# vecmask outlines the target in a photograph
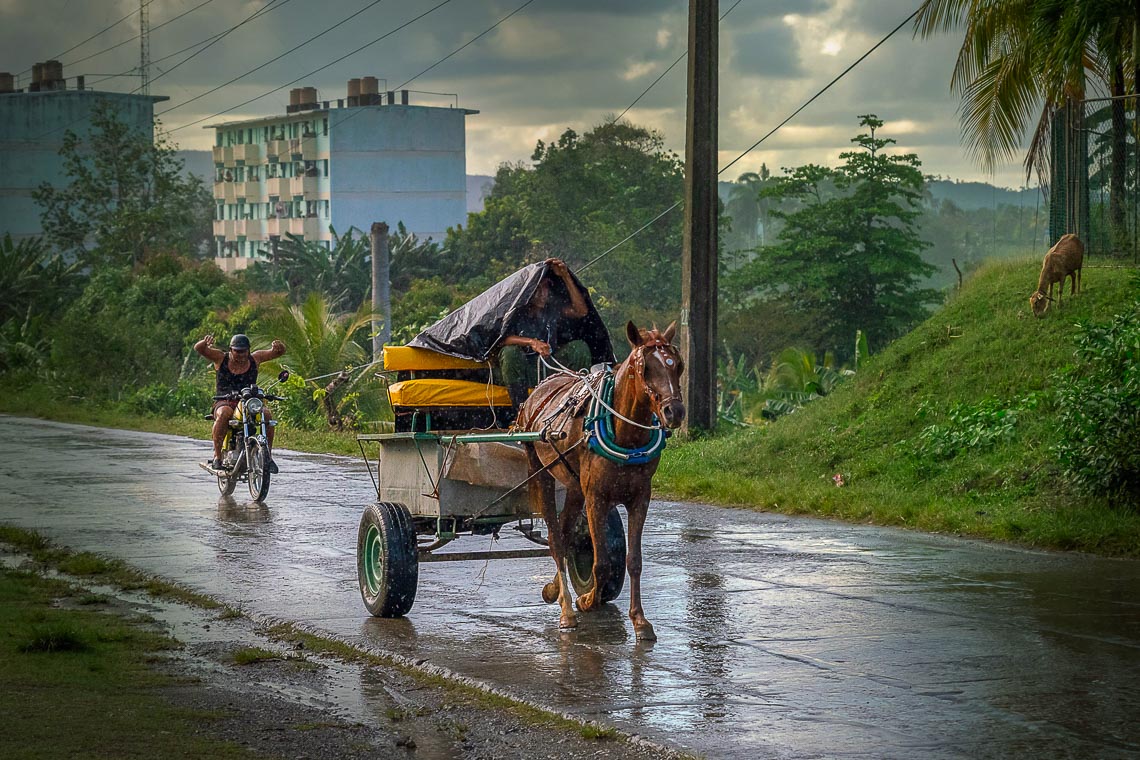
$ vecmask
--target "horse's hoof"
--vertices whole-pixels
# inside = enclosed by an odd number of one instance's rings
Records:
[[[548,583],[543,587],[541,596],[544,602],[548,604],[551,604],[557,601],[559,592],[558,583],[553,581]]]
[[[657,638],[652,625],[647,622],[641,626],[635,626],[635,634],[638,641],[652,642],[657,640]]]
[[[575,630],[578,625],[577,619],[575,618],[563,616],[560,620],[559,627],[561,631],[566,631]]]
[[[576,601],[577,608],[582,612],[589,611],[595,607],[595,594],[591,591],[579,597]]]

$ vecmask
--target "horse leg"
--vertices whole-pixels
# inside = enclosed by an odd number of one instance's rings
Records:
[[[570,582],[566,554],[566,532],[562,529],[557,512],[554,490],[554,477],[547,471],[543,471],[532,478],[530,490],[533,510],[535,498],[540,500],[541,511],[548,527],[549,548],[555,564],[559,589],[557,597],[561,607],[560,628],[565,629],[577,628],[577,620],[573,605],[573,590]],[[531,443],[526,448],[532,474],[544,466]],[[544,600],[547,595],[545,587],[543,594]],[[567,510],[563,509],[563,518]]]
[[[628,520],[628,532],[627,567],[630,583],[630,605],[629,616],[634,626],[636,639],[646,641],[655,641],[656,637],[653,627],[645,617],[641,601],[642,545],[642,533],[649,502],[648,494],[640,495],[627,506]]]
[[[600,605],[598,595],[601,584],[608,580],[611,570],[606,541],[606,519],[612,506],[592,495],[586,499],[586,513],[593,550],[592,581],[591,589],[578,599],[578,610],[587,611]]]
[[[548,521],[548,527],[549,531],[559,530],[563,536],[570,536],[570,530],[573,526],[573,522],[567,520],[567,515],[576,516],[581,509],[583,497],[580,491],[568,486],[563,511],[558,525]],[[559,599],[559,593],[561,569],[556,561],[556,572],[554,578],[544,586],[542,593],[543,600],[548,604],[553,603]],[[552,489],[552,504],[553,502],[553,493]]]

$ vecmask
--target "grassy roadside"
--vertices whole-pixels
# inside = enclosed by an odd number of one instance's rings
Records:
[[[185,725],[208,725],[217,715],[176,710],[164,704],[157,691],[172,680],[145,670],[155,653],[180,646],[177,641],[150,631],[145,626],[94,611],[106,599],[32,572],[0,570],[0,620],[16,620],[9,636],[0,631],[0,682],[15,687],[0,691],[0,708],[28,724],[20,732],[0,733],[0,757],[54,758],[59,757],[255,757],[244,748],[203,738],[189,750],[166,752],[167,745],[177,747]],[[345,662],[395,671],[414,681],[416,688],[432,690],[442,712],[456,712],[475,722],[504,715],[521,727],[562,736],[575,734],[594,746],[611,742],[620,747],[628,738],[615,728],[592,721],[572,719],[460,679],[454,679],[384,654],[363,650],[287,623],[277,623],[262,633],[269,639]],[[121,561],[58,546],[35,532],[0,523],[0,542],[32,558],[39,566],[125,590],[142,590],[154,596],[217,612],[219,620],[246,616],[242,611],[167,581],[149,575]],[[11,664],[10,653],[31,641],[33,649],[84,654],[73,663],[85,673],[71,690],[72,670],[45,670],[41,661]],[[96,689],[100,675],[112,670],[123,675],[108,680],[106,689],[120,691],[121,702],[109,702],[126,726],[98,721],[100,700]],[[57,740],[50,737],[66,734],[72,698],[83,711],[92,731],[101,730],[108,749],[86,735],[86,723],[78,727],[76,735]],[[280,659],[280,655],[258,647],[235,650],[233,659],[239,666]],[[684,760],[697,757],[686,753],[653,749],[640,753]],[[35,691],[38,700],[30,709],[19,694]],[[161,741],[154,740],[155,726],[162,726]],[[26,597],[33,601],[20,607]]]
[[[17,388],[5,386],[0,377],[0,413],[94,426],[185,436],[208,441],[210,433],[209,422],[199,417],[155,417],[136,414],[120,404],[108,403],[99,404],[84,399],[55,397],[44,388],[24,387]],[[316,431],[297,430],[281,424],[276,431],[275,445],[287,449],[309,452],[360,456],[354,432]]]
[[[105,600],[62,582],[29,572],[0,568],[0,620],[5,620],[0,642],[0,711],[4,716],[4,730],[0,732],[0,756],[11,758],[112,757],[256,758],[239,745],[213,739],[201,730],[213,716],[174,707],[160,693],[174,680],[155,671],[147,662],[167,650],[179,647],[177,642],[142,625],[102,611]]]
[[[658,492],[722,504],[980,537],[1035,546],[1121,556],[1140,556],[1140,514],[1068,490],[1052,447],[1059,440],[1050,377],[1072,362],[1076,323],[1104,320],[1131,307],[1137,295],[1128,270],[1085,268],[1082,294],[1037,320],[1028,313],[1027,299],[1040,263],[1025,261],[988,265],[971,278],[959,295],[918,328],[872,356],[855,376],[832,394],[773,424],[702,441],[680,442],[668,449],[657,478]],[[961,450],[950,456],[933,456],[923,449],[923,436],[955,428],[967,434]],[[1003,411],[1002,420],[984,419],[964,425],[949,418],[955,404],[980,410],[988,403]],[[834,476],[842,475],[843,487],[836,487]]]

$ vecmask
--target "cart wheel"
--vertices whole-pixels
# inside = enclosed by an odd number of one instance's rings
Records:
[[[614,508],[609,513],[606,520],[606,544],[611,563],[612,573],[604,583],[598,599],[602,602],[608,602],[617,598],[624,586],[626,557],[626,541],[623,523],[618,509]],[[577,594],[582,595],[593,588],[592,570],[594,555],[586,517],[583,513],[576,522],[571,541],[571,554],[569,566],[571,581]]]
[[[408,510],[403,504],[382,502],[368,505],[365,509],[359,525],[357,550],[359,586],[364,603],[371,615],[388,618],[403,616],[412,608],[416,594],[418,579],[418,560],[416,534]]]

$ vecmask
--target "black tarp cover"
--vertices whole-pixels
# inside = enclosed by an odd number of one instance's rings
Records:
[[[525,309],[549,267],[544,261],[526,266],[507,277],[418,334],[408,345],[431,350],[452,356],[486,362],[502,339],[508,335],[507,328],[516,314]],[[583,339],[590,348],[593,363],[614,362],[613,348],[606,329],[585,288],[571,271],[571,277],[586,301],[588,308],[587,316],[577,319],[563,318],[559,336],[560,345],[576,339]],[[561,278],[551,274],[554,285],[551,297],[567,298]]]

